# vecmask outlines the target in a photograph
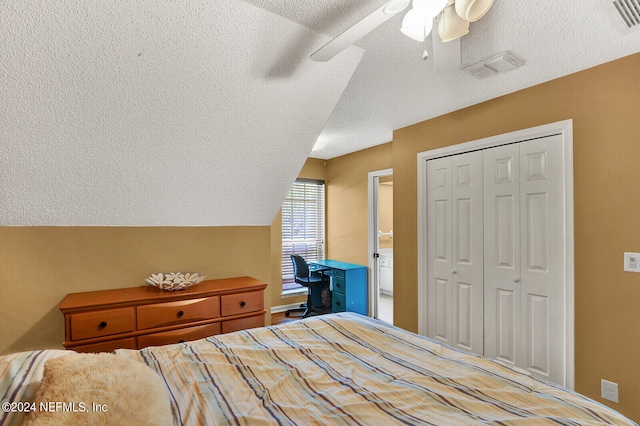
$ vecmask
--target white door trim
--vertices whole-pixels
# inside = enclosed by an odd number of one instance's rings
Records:
[[[564,189],[565,195],[565,254],[566,258],[565,279],[566,286],[565,349],[565,386],[570,389],[574,389],[575,353],[574,302],[574,202],[573,179],[573,147],[572,119],[557,122],[504,134],[423,152],[417,154],[418,168],[418,322],[418,332],[423,335],[427,334],[427,200],[426,192],[427,186],[427,160],[477,150],[559,134],[562,135],[563,147],[563,159],[565,171]]]
[[[383,169],[384,170],[373,171],[368,173],[368,263],[368,288],[369,302],[368,315],[372,317],[377,317],[378,313],[378,298],[376,297],[378,290],[376,259],[374,258],[378,237],[378,178],[388,176],[393,174],[393,168]]]

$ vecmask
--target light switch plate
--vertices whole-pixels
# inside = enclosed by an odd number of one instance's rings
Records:
[[[624,252],[624,271],[631,272],[640,272],[640,253]]]

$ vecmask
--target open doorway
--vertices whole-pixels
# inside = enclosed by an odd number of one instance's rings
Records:
[[[393,325],[393,173],[392,169],[388,169],[369,173],[369,263],[370,315]]]

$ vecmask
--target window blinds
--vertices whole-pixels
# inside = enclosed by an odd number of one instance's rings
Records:
[[[282,268],[283,290],[298,287],[294,280],[292,263],[289,255],[296,254],[302,256],[308,262],[324,259],[324,182],[312,180],[297,180],[290,189],[282,205]]]

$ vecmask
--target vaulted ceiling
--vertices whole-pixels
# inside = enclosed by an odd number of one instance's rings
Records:
[[[430,50],[430,38],[422,45],[400,34],[401,13],[328,62],[319,64],[308,59],[312,52],[386,1],[382,0],[224,0],[87,2],[83,0],[0,1],[0,225],[219,226],[270,225],[291,183],[309,155],[327,159],[392,140],[392,130],[640,51],[640,30],[625,34],[618,32],[597,0],[536,1],[527,3],[499,0],[462,40],[463,67],[508,49],[525,60],[525,66],[481,80],[460,70],[444,75],[434,75],[432,58],[421,60],[423,49]]]
[[[431,36],[423,44],[410,39],[399,32],[405,11],[399,14],[360,40],[357,45],[365,49],[365,55],[320,136],[317,149],[311,156],[319,158],[329,158],[390,141],[394,130],[625,56],[640,52],[640,28],[627,34],[620,32],[607,13],[613,6],[613,0],[546,0],[528,1],[494,0],[493,6],[481,20],[470,24],[469,33],[461,38],[462,68],[444,75],[435,75]],[[335,36],[389,0],[246,0],[326,35]],[[525,61],[525,66],[480,80],[461,69],[505,51],[510,51]],[[429,53],[429,59],[421,60],[425,48]]]
[[[329,38],[290,20],[241,1],[153,1],[90,2],[83,0],[8,1],[0,2],[0,105],[2,117],[0,132],[0,225],[222,226],[271,224],[289,187],[295,179],[364,53],[356,46],[331,63],[320,64],[307,60],[313,46]]]

